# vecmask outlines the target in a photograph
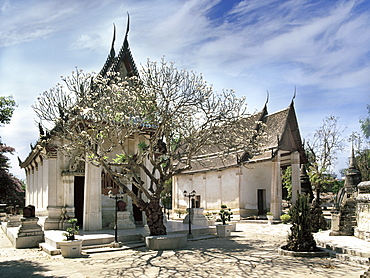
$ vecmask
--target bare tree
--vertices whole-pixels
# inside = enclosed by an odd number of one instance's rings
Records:
[[[246,127],[241,119],[248,116],[244,98],[238,99],[232,90],[225,90],[218,94],[204,80],[202,76],[186,70],[179,70],[172,64],[163,60],[159,63],[149,61],[140,73],[140,78],[134,77],[122,79],[117,75],[112,75],[105,78],[77,70],[71,77],[63,78],[64,86],[59,84],[39,97],[34,109],[44,126],[51,126],[44,137],[45,144],[53,135],[65,138],[59,149],[72,157],[79,153],[85,154],[77,158],[103,168],[132,200],[135,205],[145,212],[151,235],[161,235],[166,234],[160,200],[164,185],[175,174],[191,168],[194,160],[198,156],[203,155],[211,149],[214,156],[224,157],[231,153],[244,150],[253,153],[256,149],[256,138],[258,131],[252,127]],[[140,194],[135,194],[131,186],[135,186]]]
[[[317,198],[319,198],[319,192],[322,187],[331,182],[333,179],[331,175],[333,168],[337,159],[336,155],[338,151],[343,151],[345,144],[345,140],[342,134],[344,130],[338,123],[339,118],[334,116],[324,118],[322,126],[317,129],[311,140],[307,140],[309,165],[309,174],[311,183],[315,186],[317,193]]]

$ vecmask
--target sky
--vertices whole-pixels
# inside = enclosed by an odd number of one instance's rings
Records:
[[[30,152],[30,142],[34,145],[38,138],[37,118],[31,106],[36,103],[38,95],[61,82],[60,76],[69,76],[76,67],[87,72],[100,71],[109,53],[113,35],[113,23],[117,29],[115,48],[117,54],[122,44],[126,28],[128,12],[130,16],[129,42],[132,54],[138,68],[148,60],[158,61],[162,58],[174,62],[178,68],[185,68],[200,73],[218,91],[233,88],[238,96],[245,96],[250,112],[262,110],[269,91],[268,112],[272,113],[288,107],[296,89],[295,107],[302,139],[309,138],[322,124],[324,118],[332,115],[339,118],[339,125],[345,129],[343,136],[349,136],[353,131],[360,132],[359,120],[368,116],[366,107],[370,102],[370,1],[292,0],[281,1],[269,0],[110,0],[0,0],[0,96],[12,95],[18,104],[10,124],[0,128],[0,134],[2,142],[17,149],[11,160],[11,172],[20,178],[25,179],[25,171],[19,168],[17,156],[23,161]],[[346,168],[350,149],[349,145],[346,150],[338,154],[337,170]]]

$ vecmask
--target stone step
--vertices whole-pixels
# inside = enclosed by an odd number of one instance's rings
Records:
[[[131,242],[126,242],[121,246],[116,248],[112,247],[110,247],[110,244],[106,244],[89,246],[83,246],[82,248],[82,252],[86,254],[100,253],[105,252],[110,252],[119,251],[136,248],[143,247],[145,246],[145,243],[141,241],[135,241]]]
[[[61,254],[61,250],[56,248],[53,246],[49,244],[44,242],[39,244],[39,248],[43,251],[52,256]]]
[[[106,252],[120,251],[123,250],[141,247],[145,246],[145,243],[142,241],[134,241],[130,242],[125,242],[121,247],[115,248],[110,247],[110,244],[103,244],[86,246],[82,246],[82,253],[87,254]],[[52,256],[61,254],[61,250],[56,248],[49,244],[45,243],[40,243],[39,246],[43,251]]]

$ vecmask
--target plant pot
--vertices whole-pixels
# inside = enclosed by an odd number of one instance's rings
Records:
[[[59,244],[61,251],[63,257],[69,258],[80,257],[81,255],[81,249],[83,240],[74,240],[72,241],[65,241],[59,242]]]
[[[216,225],[217,235],[219,237],[230,237],[231,233],[231,231],[232,225],[228,225],[228,224],[226,225]]]
[[[207,220],[208,226],[214,226],[215,224],[215,220]]]
[[[267,215],[268,224],[270,224],[271,226],[273,218],[275,216],[271,215]]]

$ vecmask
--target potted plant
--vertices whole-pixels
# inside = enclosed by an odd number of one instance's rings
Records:
[[[75,237],[79,232],[79,226],[77,226],[77,218],[73,218],[67,221],[71,226],[66,229],[66,233],[65,231],[62,235],[66,237],[67,238],[60,242],[59,241],[59,245],[61,249],[62,256],[65,257],[79,257],[81,254],[82,240],[80,239],[76,240]]]
[[[229,211],[231,210],[228,210],[226,205],[221,205],[221,209],[219,213],[220,218],[222,223],[222,225],[216,225],[217,233],[218,236],[221,237],[229,237],[231,233],[231,226],[233,225],[229,225],[225,222],[227,221],[231,218],[229,218],[232,214],[233,213]]]
[[[206,212],[205,216],[206,216],[208,224],[208,226],[213,226],[215,225],[215,221],[213,213],[209,212]]]
[[[268,221],[268,225],[269,223],[271,226],[273,218],[274,217],[272,212],[267,212],[266,215]]]

